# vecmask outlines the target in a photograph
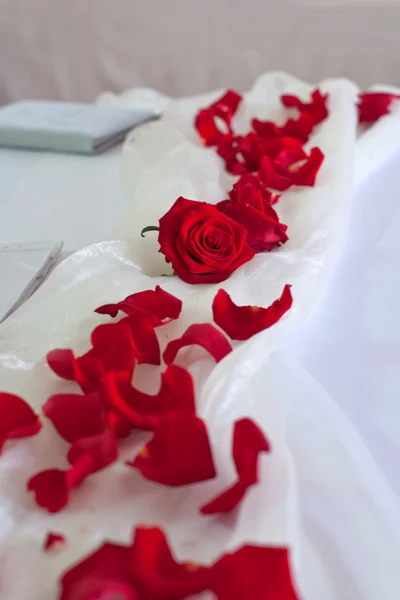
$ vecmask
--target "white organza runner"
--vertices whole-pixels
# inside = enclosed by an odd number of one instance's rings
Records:
[[[140,239],[140,229],[157,222],[179,195],[212,203],[224,198],[232,182],[215,153],[200,146],[192,124],[195,112],[219,94],[174,101],[164,100],[165,118],[133,133],[124,150],[123,173],[129,198],[125,215],[112,241],[88,247],[65,260],[39,292],[0,328],[0,388],[23,396],[37,411],[50,394],[75,389],[73,385],[56,379],[43,360],[50,348],[72,347],[77,353],[88,350],[91,329],[107,319],[93,313],[95,307],[158,284],[183,300],[184,311],[178,322],[165,326],[160,333],[162,346],[182,333],[190,323],[211,321],[211,302],[217,290],[223,286],[237,304],[267,305],[279,296],[285,284],[292,283],[293,309],[275,326],[240,345],[218,365],[202,353],[186,352],[181,363],[189,367],[196,381],[199,414],[207,421],[219,474],[216,480],[182,489],[168,489],[146,480],[120,463],[94,476],[75,492],[67,509],[53,517],[36,507],[24,487],[26,480],[40,469],[65,466],[65,447],[48,423],[38,437],[11,445],[0,459],[0,551],[5,561],[0,597],[9,600],[53,600],[59,574],[106,539],[128,542],[134,524],[144,521],[165,526],[178,557],[210,562],[223,552],[249,542],[290,546],[300,595],[304,600],[391,600],[400,586],[400,511],[398,502],[350,422],[308,374],[287,360],[279,349],[320,297],[335,262],[347,225],[349,204],[354,190],[400,146],[400,117],[385,117],[365,134],[357,138],[356,87],[348,81],[323,81],[319,87],[329,94],[330,115],[310,141],[310,147],[319,146],[327,156],[314,188],[286,192],[276,207],[281,220],[288,225],[289,242],[275,252],[259,254],[222,284],[190,286],[176,278],[161,277],[163,262],[154,239]],[[232,423],[242,416],[250,416],[262,427],[272,444],[273,451],[261,459],[260,484],[251,488],[235,518],[201,518],[197,507],[234,479],[231,451]],[[246,97],[234,122],[237,131],[245,131],[251,118],[283,120],[278,97],[285,92],[306,97],[313,88],[280,72],[261,77]],[[49,529],[68,532],[68,547],[47,562],[39,549]],[[146,389],[149,367],[140,367],[136,384]],[[123,446],[122,458],[132,458],[140,443]]]

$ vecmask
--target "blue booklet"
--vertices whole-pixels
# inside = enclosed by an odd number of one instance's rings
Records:
[[[123,140],[130,130],[141,124],[159,117],[153,110],[135,109],[130,109],[82,103],[35,101],[27,100],[8,105],[0,109],[0,147],[5,147],[84,154],[96,154],[102,152]]]

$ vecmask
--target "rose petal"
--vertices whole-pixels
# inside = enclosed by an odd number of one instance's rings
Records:
[[[166,364],[170,364],[174,361],[177,354],[181,348],[192,345],[199,345],[209,352],[218,363],[233,349],[222,333],[217,330],[213,325],[206,323],[204,324],[194,324],[190,326],[182,336],[182,337],[169,343],[164,351],[163,358]]]
[[[316,125],[325,120],[329,114],[327,107],[328,94],[323,95],[318,88],[311,95],[311,102],[307,103],[302,102],[296,95],[282,95],[281,100],[284,106],[288,108],[297,108],[301,113],[305,113],[311,116],[315,125]]]
[[[234,426],[233,441],[233,447],[232,451],[235,464],[238,475],[238,481],[200,509],[202,514],[228,513],[238,505],[245,495],[250,486],[258,482],[258,475],[257,470],[259,452],[269,452],[270,446],[262,431],[259,428],[251,419],[246,418],[236,422]]]
[[[218,600],[299,600],[294,587],[289,562],[289,556],[287,548],[253,546],[247,545],[233,553],[224,555],[212,568],[212,581],[211,588]]]
[[[395,94],[375,92],[367,92],[359,94],[358,112],[359,110],[359,123],[374,123],[383,116],[389,114],[393,103],[400,98],[400,96]]]
[[[131,565],[133,578],[143,592],[145,597],[154,600],[173,600],[186,598],[209,589],[210,581],[210,569],[202,567],[193,568],[193,563],[178,563],[173,556],[169,547],[165,534],[158,528],[150,528],[138,527],[135,532]]]
[[[124,370],[128,371],[132,373],[135,365],[138,351],[132,335],[132,331],[127,317],[118,322],[100,325],[94,329],[91,335],[92,351],[93,355],[99,358],[105,371]]]
[[[133,315],[138,314],[145,317],[156,327],[167,323],[178,318],[182,308],[182,301],[165,291],[160,286],[156,286],[155,290],[148,290],[130,295],[122,301],[114,304],[103,305],[94,311],[100,314],[107,314],[114,318],[120,310],[129,315]]]
[[[183,410],[196,414],[193,378],[187,370],[175,365],[168,365],[167,369],[161,376],[161,387],[157,395],[148,395],[135,389],[121,374],[111,373],[107,374],[105,385],[107,389],[109,403],[112,408],[130,422],[135,428],[153,431],[158,423],[161,415],[167,412]]]
[[[273,302],[270,306],[266,308],[255,306],[239,306],[234,303],[229,295],[224,289],[220,289],[215,296],[212,307],[214,320],[217,325],[233,340],[246,340],[258,333],[272,326],[291,308],[293,300],[290,289],[291,285],[286,285],[280,298]]]
[[[50,420],[61,437],[69,442],[73,442],[81,438],[98,434],[104,431],[107,421],[107,417],[105,408],[97,392],[85,395],[69,394],[58,394],[50,397],[43,407],[43,411],[46,417]]]
[[[0,453],[5,442],[11,439],[19,439],[34,436],[41,430],[41,423],[38,417],[27,403],[20,397],[12,394],[4,393],[0,393]]]
[[[56,349],[51,351],[47,355],[47,362],[49,366],[53,371],[57,375],[61,378],[68,380],[75,380],[75,376],[73,364],[75,362],[75,358],[72,350],[68,349]]]
[[[238,93],[232,90],[228,90],[220,99],[207,108],[203,109],[196,115],[195,122],[195,126],[205,145],[210,146],[217,145],[227,132],[232,133],[231,125],[231,121],[242,99]],[[225,123],[227,130],[221,132],[216,123],[216,118],[220,119]]]
[[[85,600],[99,598],[121,598],[121,600],[142,600],[141,596],[136,592],[135,587],[132,581],[130,561],[132,552],[129,547],[110,543],[105,543],[91,555],[77,564],[64,574],[61,579],[61,586],[62,590],[60,600]]]
[[[265,186],[269,187],[275,190],[284,191],[290,188],[292,184],[291,178],[286,175],[281,174],[279,170],[275,166],[273,161],[270,157],[266,155],[262,157],[260,167],[260,175],[261,179]]]
[[[292,183],[296,185],[303,186],[314,186],[317,175],[324,160],[324,155],[319,148],[313,148],[310,152],[308,159],[305,164],[296,170],[292,174]]]
[[[265,139],[281,138],[286,136],[300,140],[303,144],[307,142],[315,125],[314,120],[310,114],[302,113],[298,119],[290,119],[281,127],[269,121],[263,122],[256,119],[252,119],[252,127],[256,133]]]
[[[43,551],[56,551],[66,544],[66,539],[64,535],[52,532],[49,532],[46,537],[43,544]]]
[[[140,454],[128,465],[138,469],[145,478],[169,486],[182,486],[214,478],[216,473],[206,427],[202,420],[189,412],[185,411],[168,412],[163,416],[155,430],[152,440],[145,446]]]
[[[59,512],[68,502],[70,491],[73,487],[77,487],[91,471],[92,467],[92,463],[90,456],[86,455],[77,463],[67,471],[56,469],[51,469],[40,472],[33,476],[27,483],[27,490],[32,491],[35,495],[36,504],[51,513]]]
[[[92,465],[90,474],[103,469],[113,463],[118,458],[118,451],[115,434],[112,429],[109,429],[99,434],[84,438],[79,439],[73,443],[67,455],[67,459],[72,465],[76,465],[86,455],[90,456]]]

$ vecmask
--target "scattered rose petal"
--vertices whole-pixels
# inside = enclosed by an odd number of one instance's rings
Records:
[[[140,454],[128,465],[138,469],[145,478],[169,486],[182,486],[210,479],[216,476],[215,469],[206,427],[204,421],[187,411],[167,412],[162,418],[156,428],[152,439],[142,450]]]
[[[231,121],[242,99],[238,93],[232,90],[228,90],[220,99],[207,108],[200,110],[195,119],[195,126],[205,145],[210,146],[217,145],[222,138],[228,133],[232,134]],[[223,131],[217,126],[218,120],[223,122],[225,127]]]
[[[257,470],[258,462],[258,456],[260,452],[269,452],[270,448],[269,443],[260,429],[250,418],[245,418],[236,422],[234,426],[233,441],[233,447],[232,451],[235,464],[238,475],[238,481],[233,485],[201,508],[201,513],[205,514],[226,513],[231,511],[241,502],[250,486],[258,482],[258,474]]]
[[[289,563],[289,554],[287,548],[253,546],[247,545],[233,553],[224,555],[212,568],[212,580],[211,589],[215,593],[217,600],[299,600],[295,590]]]
[[[192,568],[192,563],[178,563],[173,557],[164,533],[158,528],[150,528],[138,527],[135,534],[133,543],[130,547],[107,542],[64,574],[61,580],[62,590],[60,600],[93,600],[97,599],[134,600],[183,600],[188,597],[206,590],[211,584],[209,568]]]
[[[94,473],[105,468],[114,462],[118,456],[118,451],[115,434],[111,427],[105,431],[96,435],[76,440],[72,445],[67,454],[68,461],[74,466],[78,464],[83,457],[90,456],[92,465],[89,473]]]
[[[303,144],[307,142],[311,134],[315,124],[312,116],[306,113],[302,113],[298,119],[289,119],[284,125],[280,127],[270,121],[263,122],[253,118],[252,127],[257,134],[265,139],[288,137],[294,138],[300,140]]]
[[[291,308],[293,300],[290,289],[291,285],[286,285],[280,298],[274,301],[270,306],[266,308],[255,306],[239,306],[234,303],[229,295],[224,289],[220,289],[215,296],[212,307],[214,320],[217,325],[233,340],[246,340],[258,333],[272,326]]]
[[[108,394],[108,402],[114,411],[129,421],[134,428],[153,431],[159,422],[161,416],[167,412],[182,410],[188,411],[195,415],[195,403],[193,379],[188,371],[176,365],[168,365],[166,370],[161,376],[161,384],[160,391],[155,396],[146,394],[135,389],[122,373],[108,373],[104,383]]]
[[[43,411],[46,417],[50,420],[61,437],[69,442],[73,442],[81,438],[99,434],[105,430],[107,422],[107,414],[104,405],[97,392],[85,395],[69,394],[60,394],[54,395],[47,401],[43,407]]]
[[[21,397],[11,394],[2,392],[0,395],[0,453],[6,440],[26,438],[34,436],[41,430],[41,423],[38,417],[27,403]]]
[[[174,271],[184,281],[191,284],[208,283],[218,283],[228,278],[234,271],[253,257],[254,253],[246,242],[247,233],[245,228],[228,217],[220,213],[214,205],[190,200],[180,197],[166,214],[159,221],[160,226],[158,239],[160,246],[160,252],[164,254],[167,262],[171,262]]]
[[[308,156],[302,149],[284,149],[273,159],[268,156],[264,156],[261,160],[260,175],[262,182],[268,187],[282,191],[286,190],[293,185],[306,186],[314,186],[317,175],[324,160],[324,156],[319,148],[313,148]]]
[[[64,535],[52,532],[49,532],[46,537],[43,546],[43,551],[57,551],[63,547],[66,543],[66,539]]]
[[[299,110],[301,114],[307,114],[311,116],[315,125],[319,124],[327,118],[329,114],[327,107],[328,94],[323,95],[318,88],[311,95],[311,102],[307,103],[302,102],[296,95],[282,95],[281,100],[284,106],[288,108],[295,108]]]
[[[359,113],[359,123],[373,123],[380,119],[383,116],[389,114],[392,104],[396,101],[400,99],[400,95],[388,93],[370,92],[366,92],[359,95],[358,111]]]
[[[131,548],[111,543],[105,543],[91,555],[74,566],[62,576],[61,583],[62,590],[60,600],[87,600],[120,598],[122,600],[144,600],[138,593],[132,580],[130,563],[131,557]]]
[[[88,476],[106,467],[117,459],[117,448],[113,429],[108,429],[100,434],[75,441],[72,445],[67,456],[68,460],[72,466],[68,470],[52,469],[43,471],[35,475],[27,482],[27,490],[34,492],[37,505],[52,513],[58,512],[67,505],[71,490],[81,485]]]
[[[131,564],[133,578],[143,592],[145,598],[170,600],[186,598],[209,589],[210,583],[210,569],[199,566],[193,569],[193,563],[178,563],[173,556],[170,549],[165,535],[162,530],[156,527],[152,528],[138,527],[135,532]]]
[[[163,325],[179,317],[182,307],[182,301],[165,291],[160,286],[156,286],[155,290],[148,290],[136,293],[117,303],[104,305],[94,311],[100,314],[107,314],[114,318],[118,313],[120,310],[130,316],[138,314],[145,317],[151,322],[154,327]]]
[[[68,502],[71,489],[80,485],[87,475],[92,472],[92,462],[89,455],[85,455],[81,460],[68,470],[64,471],[59,469],[49,469],[38,473],[31,478],[27,484],[27,490],[32,491],[35,495],[36,504],[51,513],[56,513],[66,506]]]
[[[163,358],[166,364],[171,364],[175,359],[177,354],[181,348],[193,345],[199,345],[209,352],[217,362],[218,362],[231,352],[232,348],[230,344],[220,331],[215,328],[212,324],[207,323],[203,324],[194,324],[190,326],[182,336],[182,337],[169,343],[164,351]]]

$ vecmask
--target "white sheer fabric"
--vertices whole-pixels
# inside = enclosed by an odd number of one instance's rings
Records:
[[[324,310],[347,309],[345,288],[354,304],[346,322],[332,320],[327,340],[311,331],[326,303],[305,320],[322,293],[335,294],[334,283],[327,287],[346,229],[354,178],[360,188],[376,165],[382,166],[397,149],[397,142],[390,142],[393,129],[399,127],[399,116],[388,116],[357,142],[356,132],[355,86],[347,81],[325,81],[320,86],[330,94],[330,116],[310,142],[325,151],[326,159],[315,188],[288,192],[276,207],[289,228],[290,242],[274,253],[259,255],[220,286],[190,286],[175,278],[161,277],[156,242],[137,236],[143,226],[154,223],[179,195],[214,202],[221,198],[230,183],[214,151],[201,148],[191,127],[193,112],[208,99],[189,99],[170,103],[162,123],[148,125],[127,144],[124,169],[129,195],[127,214],[118,228],[119,237],[133,240],[96,244],[71,256],[59,267],[42,290],[0,328],[0,380],[3,389],[23,395],[37,410],[50,393],[72,388],[57,381],[42,359],[50,347],[72,347],[78,352],[87,348],[90,330],[105,319],[91,312],[98,305],[159,284],[184,300],[184,314],[178,323],[166,326],[161,333],[161,344],[183,332],[189,323],[211,320],[211,301],[219,287],[224,287],[238,304],[267,304],[278,296],[286,282],[293,284],[294,307],[279,324],[239,346],[217,366],[202,355],[187,353],[181,359],[191,366],[198,390],[199,411],[209,425],[220,475],[218,480],[183,490],[164,490],[117,466],[97,475],[74,495],[70,508],[53,518],[33,506],[23,489],[25,478],[42,468],[62,465],[65,450],[48,424],[40,436],[11,446],[0,460],[0,547],[6,562],[0,597],[9,600],[54,598],[58,573],[98,544],[104,537],[127,541],[134,521],[158,522],[166,526],[178,555],[209,561],[225,548],[234,548],[245,541],[290,545],[301,597],[305,600],[392,600],[400,585],[400,507],[395,491],[396,465],[390,473],[376,448],[383,443],[391,457],[399,439],[395,425],[396,409],[394,364],[396,349],[390,357],[391,368],[374,377],[376,343],[385,334],[382,358],[399,343],[394,296],[385,292],[395,275],[390,267],[398,249],[394,218],[383,239],[372,225],[379,221],[381,232],[391,219],[384,207],[398,216],[397,206],[369,191],[369,202],[362,209],[371,213],[368,233],[361,231],[363,263],[372,276],[359,282],[359,296],[370,285],[364,300],[373,337],[359,339],[374,349],[360,357],[357,348],[353,354],[348,330],[360,316],[354,284],[360,271],[357,260],[340,298]],[[274,451],[262,460],[261,481],[247,496],[235,520],[206,519],[196,516],[196,507],[234,476],[230,455],[232,422],[243,414],[257,419],[271,440]],[[307,95],[311,87],[280,73],[261,77],[246,97],[235,125],[245,129],[251,116],[279,119],[278,96],[284,91]],[[49,527],[69,532],[69,547],[50,563],[36,550]],[[380,400],[371,383],[366,407],[353,363],[357,357],[380,390],[388,385]],[[318,377],[322,385],[332,377],[326,391],[315,380],[315,360],[326,367],[326,377]],[[376,311],[373,302],[384,288],[388,311]],[[141,368],[137,385],[145,385],[150,370]],[[369,427],[373,421],[374,430],[364,431],[360,411]],[[327,346],[336,364],[330,372]],[[131,459],[133,448],[123,450]]]

